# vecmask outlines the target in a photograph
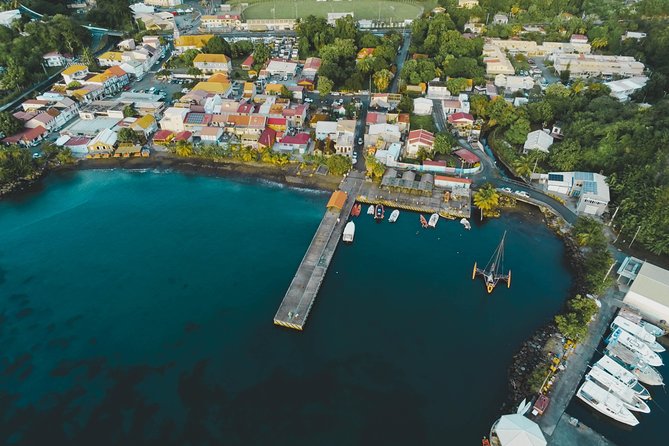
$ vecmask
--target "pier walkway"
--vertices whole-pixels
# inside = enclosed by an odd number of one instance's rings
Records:
[[[365,181],[364,173],[353,171],[342,182],[339,189],[347,193],[347,199],[341,211],[337,212],[327,210],[286,293],[274,318],[274,324],[302,331],[338,244],[352,207]]]
[[[610,323],[617,308],[615,304],[616,299],[621,299],[620,292],[611,288],[600,300],[602,307],[598,313],[594,322],[592,322],[586,339],[578,345],[568,361],[566,369],[560,374],[551,394],[551,402],[546,411],[537,421],[546,437],[552,437],[557,427],[568,428],[568,423],[559,423],[586,372],[589,364]],[[563,433],[558,433],[558,437],[562,437]],[[576,443],[580,445],[589,443]],[[548,444],[553,444],[550,439]],[[562,444],[558,442],[554,444]]]

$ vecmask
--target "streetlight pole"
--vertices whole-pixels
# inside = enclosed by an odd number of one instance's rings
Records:
[[[637,236],[641,228],[641,227],[640,225],[634,236],[632,240],[629,245],[629,247],[630,249]]]

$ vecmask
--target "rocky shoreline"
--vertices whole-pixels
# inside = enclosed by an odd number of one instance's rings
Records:
[[[518,351],[513,357],[508,370],[508,388],[507,397],[501,408],[506,412],[513,411],[522,400],[533,395],[530,380],[532,373],[542,364],[546,361],[548,354],[545,347],[552,338],[562,337],[552,319],[532,334],[530,338],[523,343]],[[565,248],[564,260],[573,275],[573,282],[570,288],[569,297],[579,294],[585,295],[587,291],[583,271],[584,257],[580,249],[568,230],[560,219],[545,209],[542,209],[545,224],[555,232],[563,241]]]
[[[179,158],[168,156],[159,156],[147,158],[125,158],[91,159],[81,160],[73,164],[45,168],[28,177],[2,185],[0,189],[0,199],[15,194],[33,190],[46,178],[52,173],[56,174],[84,170],[126,169],[130,170],[153,169],[164,171],[172,170],[187,174],[205,175],[242,180],[264,180],[283,184],[288,186],[326,191],[331,191],[337,189],[342,177],[316,174],[302,175],[294,164],[289,166],[281,167],[258,163],[245,163],[230,161],[217,161],[195,158]]]

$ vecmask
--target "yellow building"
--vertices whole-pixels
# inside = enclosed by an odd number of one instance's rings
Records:
[[[201,35],[187,35],[181,36],[174,40],[174,44],[175,52],[180,53],[190,49],[196,49],[200,50],[205,46],[210,39],[214,37],[214,34],[205,34]]]
[[[201,53],[196,56],[193,61],[193,66],[206,73],[223,72],[230,72],[232,69],[230,58],[223,54],[203,54]]]
[[[109,66],[120,65],[123,61],[122,59],[123,53],[120,52],[108,51],[99,56],[98,59],[100,66]]]
[[[226,82],[212,82],[204,81],[199,83],[193,87],[192,91],[198,91],[196,90],[204,91],[215,94],[224,95],[228,93],[230,89],[230,83]]]

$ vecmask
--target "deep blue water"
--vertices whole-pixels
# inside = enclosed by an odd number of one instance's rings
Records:
[[[339,247],[303,333],[273,326],[273,317],[323,213],[328,195],[270,185],[172,173],[113,171],[86,171],[48,179],[43,191],[0,203],[0,437],[9,445],[73,444],[248,445],[403,445],[478,444],[498,415],[506,394],[507,369],[521,342],[559,311],[571,286],[562,244],[537,218],[518,213],[479,223],[468,232],[458,223],[441,219],[436,230],[421,230],[417,215],[403,211],[397,224],[375,224],[367,214],[358,218],[355,243]],[[488,296],[481,280],[471,281],[472,262],[485,263],[507,229],[506,265],[514,271],[511,290],[501,286]]]

